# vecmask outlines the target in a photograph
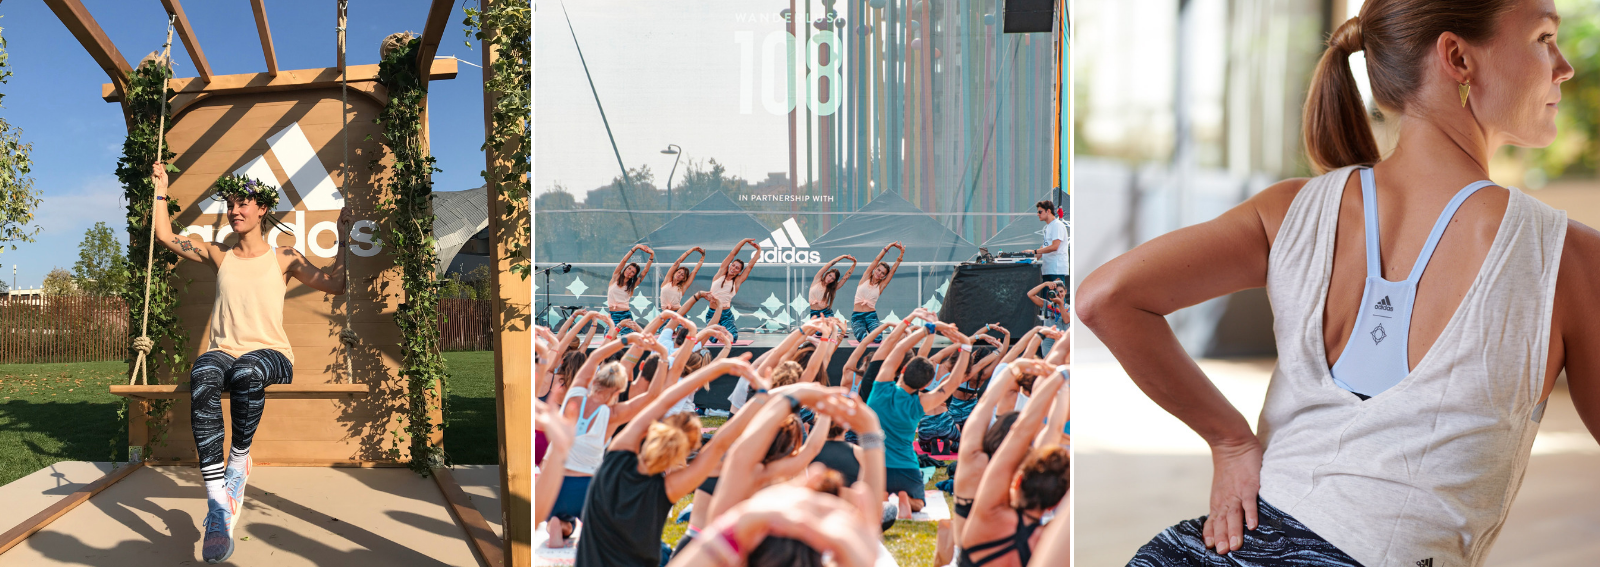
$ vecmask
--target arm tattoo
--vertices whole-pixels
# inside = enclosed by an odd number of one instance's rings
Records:
[[[184,251],[194,253],[198,250],[189,239],[174,236],[173,243],[178,246]]]

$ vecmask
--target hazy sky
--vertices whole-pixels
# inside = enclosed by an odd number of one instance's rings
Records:
[[[10,285],[15,264],[19,287],[37,287],[51,267],[71,268],[85,231],[98,220],[111,225],[119,240],[125,242],[125,204],[114,172],[126,131],[119,105],[101,100],[101,84],[110,80],[43,1],[13,1],[0,4],[0,24],[14,74],[0,89],[5,95],[0,117],[23,129],[23,142],[32,144],[34,186],[42,195],[37,221],[43,228],[34,242],[0,252],[3,279]],[[432,149],[443,172],[435,174],[436,190],[449,191],[479,187],[484,156],[479,149],[483,136],[482,76],[477,68],[462,64],[456,79],[430,83]],[[283,70],[330,67],[336,64],[336,4],[328,0],[276,0],[265,3],[279,66]],[[184,7],[214,74],[254,73],[266,70],[249,1],[184,2]],[[377,64],[379,40],[394,31],[421,31],[425,24],[428,0],[351,0],[346,60],[351,64]],[[165,36],[166,20],[160,0],[83,0],[83,4],[131,64],[159,48]],[[459,1],[438,51],[441,56],[455,55],[478,65],[482,53],[465,45]],[[193,64],[176,36],[173,48],[177,77],[197,76]]]
[[[620,0],[584,0],[565,3],[623,160],[629,168],[649,164],[663,187],[674,157],[658,153],[672,142],[685,149],[679,174],[689,161],[715,158],[736,175],[755,181],[772,172],[788,172],[786,85],[783,78],[784,26],[778,12],[788,7],[788,0],[698,0],[694,2],[655,3]],[[535,191],[540,194],[560,183],[582,200],[584,192],[610,182],[620,171],[559,2],[539,4],[535,25]],[[778,113],[770,112],[762,99],[777,103]],[[763,78],[771,88],[762,90]]]

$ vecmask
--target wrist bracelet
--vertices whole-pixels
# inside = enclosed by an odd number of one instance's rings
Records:
[[[885,435],[880,431],[876,432],[858,433],[858,442],[860,447],[865,450],[877,449],[882,450],[884,446]]]
[[[754,395],[759,395],[770,394],[768,389],[764,388],[759,388],[755,390]]]
[[[961,344],[959,347],[962,352],[970,353],[972,350],[972,344]]]
[[[718,532],[717,537],[713,538],[713,541],[707,542],[707,546],[715,551],[720,560],[722,565],[737,565],[741,562],[742,558],[737,540],[732,534],[731,526]]]

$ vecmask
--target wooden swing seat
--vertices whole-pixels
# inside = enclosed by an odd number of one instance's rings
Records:
[[[363,384],[275,384],[267,386],[265,392],[268,399],[347,399],[366,398],[370,393],[370,386]],[[171,385],[111,385],[110,394],[139,400],[162,399],[190,399],[190,391],[187,386]]]

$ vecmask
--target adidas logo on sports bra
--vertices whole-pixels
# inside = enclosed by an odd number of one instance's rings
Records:
[[[1388,296],[1386,296],[1374,305],[1374,309],[1381,310],[1389,311],[1393,311],[1392,305]]]
[[[1433,562],[1432,558],[1427,558],[1416,562],[1417,567],[1433,567]]]

